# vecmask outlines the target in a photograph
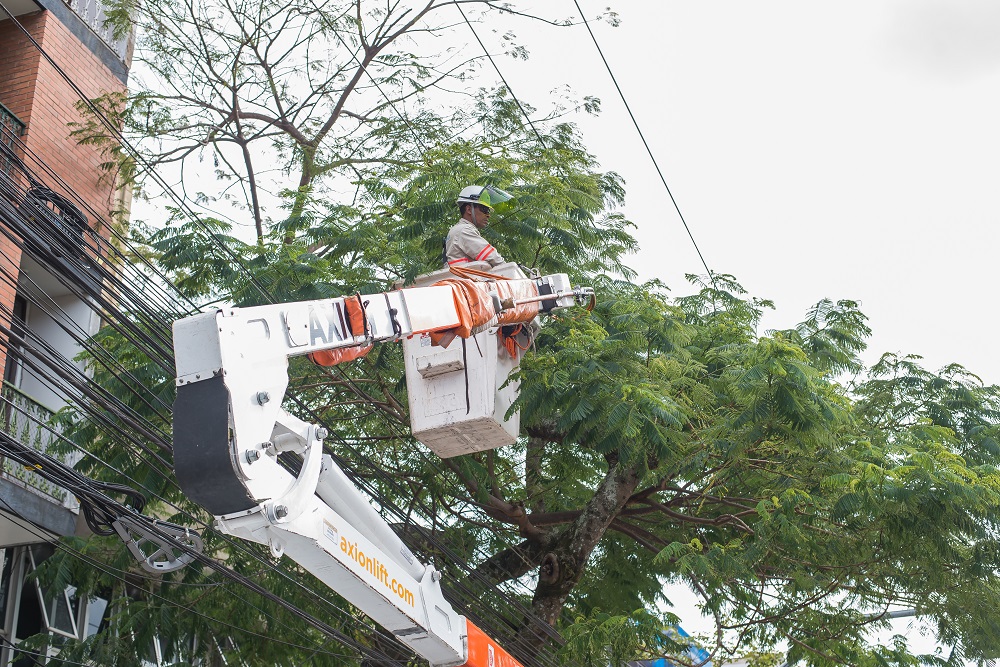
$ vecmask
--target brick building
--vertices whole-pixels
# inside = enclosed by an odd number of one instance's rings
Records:
[[[71,123],[84,120],[78,108],[80,96],[66,76],[89,98],[126,90],[131,39],[117,39],[105,25],[101,0],[2,0],[11,17],[0,7],[0,365],[3,369],[3,385],[0,391],[0,434],[44,451],[58,438],[48,418],[70,400],[49,380],[52,363],[73,364],[81,338],[96,332],[101,322],[96,306],[107,273],[101,262],[110,220],[128,204],[121,190],[100,166],[105,159],[97,147],[80,145],[71,135]],[[96,631],[107,605],[106,600],[77,600],[72,589],[46,592],[25,575],[51,552],[53,539],[80,532],[79,511],[71,494],[48,483],[16,462],[0,460],[0,666],[46,663],[45,657],[16,651],[17,642],[40,632],[83,638]]]

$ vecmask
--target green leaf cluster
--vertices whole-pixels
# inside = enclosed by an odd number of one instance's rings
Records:
[[[334,434],[327,445],[364,485],[402,510],[393,520],[415,552],[450,575],[449,595],[462,608],[501,613],[525,645],[542,651],[543,640],[519,610],[522,605],[564,634],[563,662],[607,665],[664,653],[681,665],[686,647],[668,632],[677,619],[663,586],[682,583],[698,593],[719,634],[701,641],[719,657],[749,655],[762,666],[784,650],[791,665],[932,665],[939,658],[914,656],[901,639],[877,647],[872,634],[887,627],[887,610],[913,608],[957,656],[982,663],[1000,647],[999,514],[1000,391],[957,365],[930,372],[914,356],[886,355],[869,369],[861,359],[870,330],[857,301],[822,299],[790,330],[760,332],[761,315],[775,304],[748,294],[732,275],[690,276],[691,289],[676,298],[658,281],[636,284],[626,258],[638,248],[621,208],[626,193],[621,177],[600,167],[573,126],[553,120],[530,128],[506,92],[481,90],[448,114],[413,109],[396,121],[380,102],[376,121],[361,119],[334,142],[275,137],[275,152],[301,180],[280,195],[282,215],[265,220],[253,205],[260,232],[251,243],[219,216],[193,219],[179,208],[156,228],[132,227],[133,239],[187,298],[199,304],[252,305],[385,290],[440,267],[443,236],[456,219],[455,194],[469,184],[494,184],[514,194],[514,207],[494,217],[484,234],[507,258],[544,273],[563,272],[600,294],[594,311],[571,310],[549,317],[518,373],[522,436],[515,447],[441,462],[410,438],[400,349],[386,344],[361,361],[331,371],[295,361],[290,386],[301,403],[287,406],[309,420],[316,413]],[[107,594],[114,600],[113,628],[82,644],[65,646],[64,658],[132,665],[124,636],[144,642],[154,625],[182,659],[230,660],[249,665],[356,663],[357,658],[271,603],[196,567],[156,579],[140,573],[113,540],[71,541],[38,575],[52,582],[79,581],[81,593]],[[160,324],[136,317],[99,333],[87,358],[95,383],[129,410],[109,415],[90,405],[60,415],[70,443],[93,453],[78,464],[87,475],[119,483],[124,475],[149,496],[151,511],[180,524],[210,519],[181,496],[169,474],[171,371],[140,339],[168,340],[169,313]],[[338,609],[344,601],[316,598],[297,584],[322,585],[252,545],[235,544],[209,531],[206,552],[364,642],[377,641]],[[164,73],[179,81],[191,67],[234,61],[233,81],[283,102],[295,102],[291,88],[270,90],[269,74],[213,41],[205,62],[178,53],[165,31],[156,44]],[[148,135],[198,147],[216,120],[209,90],[190,126],[164,96],[148,97]],[[379,52],[376,63],[395,89],[417,90],[426,75],[411,52]],[[351,28],[351,14],[297,16],[329,41]],[[328,63],[314,63],[316,76],[335,88],[345,85]],[[234,142],[241,137],[237,113],[224,124]],[[280,119],[249,127],[265,139]],[[324,124],[310,119],[301,129],[315,138]],[[142,106],[132,105],[128,122],[138,131]],[[418,117],[427,121],[415,139],[406,126]],[[234,167],[227,178],[245,185],[250,176]],[[308,109],[328,113],[320,96]]]

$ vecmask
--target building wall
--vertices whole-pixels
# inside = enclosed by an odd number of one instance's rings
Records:
[[[90,306],[71,295],[51,298],[44,296],[39,297],[43,303],[50,304],[50,312],[59,313],[64,321],[73,322],[85,336],[97,333],[99,322],[99,316]],[[48,313],[29,305],[27,323],[28,328],[55,348],[62,350],[75,349],[77,346],[71,335]],[[65,404],[61,396],[52,389],[49,383],[29,373],[24,375],[20,385],[21,390],[42,406],[54,412],[62,408]],[[82,367],[82,363],[77,361],[77,365]]]
[[[95,33],[95,23],[82,21],[102,9],[99,2],[71,3],[66,0],[8,0],[19,4],[17,20],[0,20],[0,102],[27,126],[22,139],[24,165],[42,184],[75,203],[86,216],[92,228],[106,238],[108,214],[126,204],[100,165],[104,160],[98,147],[79,145],[69,124],[86,119],[77,108],[80,95],[16,24],[20,24],[90,100],[110,92],[125,92],[128,56],[109,48],[108,36]],[[71,360],[81,347],[60,324],[82,335],[96,333],[100,318],[94,304],[66,282],[100,290],[100,274],[87,270],[95,265],[67,229],[80,234],[78,219],[51,216],[25,203],[27,180],[20,169],[13,169],[13,189],[0,197],[0,323],[9,326],[16,295],[22,299],[29,339],[44,342],[41,353],[26,345],[17,389],[0,388],[0,427],[9,436],[44,453],[59,435],[47,426],[48,411],[61,407],[65,398],[48,384],[45,363],[31,363],[48,359],[50,346],[56,355]],[[16,650],[14,643],[36,633],[84,638],[94,633],[108,604],[75,599],[71,588],[46,592],[38,582],[26,577],[30,567],[51,552],[50,540],[76,532],[79,516],[71,495],[15,461],[0,460],[0,600],[0,666],[48,663]],[[0,369],[7,365],[6,342],[0,334]],[[8,236],[25,236],[25,254]],[[95,252],[90,236],[79,237]],[[64,208],[55,197],[49,200],[55,209]],[[61,603],[65,613],[47,613]],[[11,186],[11,179],[5,175],[1,185]],[[70,466],[76,459],[59,455]],[[49,651],[55,651],[59,641],[52,640]],[[33,11],[37,5],[51,9]]]
[[[96,146],[82,146],[72,137],[70,123],[85,120],[77,106],[79,95],[23,32],[12,19],[0,20],[0,101],[27,126],[22,139],[25,146],[24,161],[47,186],[63,194],[67,194],[59,181],[63,181],[83,203],[82,209],[93,228],[106,237],[108,233],[100,219],[108,220],[110,212],[124,205],[109,177],[99,166],[105,160]],[[44,10],[18,16],[17,20],[74,82],[88,99],[92,99],[109,92],[125,92],[125,82],[109,66],[106,52],[99,58],[91,48],[106,49],[96,38],[88,45],[50,11]],[[12,304],[21,256],[19,247],[0,234],[0,321],[9,326],[6,315]],[[47,174],[39,163],[32,161],[32,153],[47,165],[55,175]],[[0,370],[6,362],[4,341],[0,340]]]
[[[99,165],[104,161],[97,147],[80,145],[70,135],[69,122],[81,122],[83,117],[76,107],[79,96],[12,21],[0,21],[0,101],[28,125],[23,140],[28,150],[38,155],[99,216],[106,218],[113,208],[115,188],[108,181]],[[125,92],[125,84],[62,23],[48,10],[17,17],[42,47],[80,88],[87,98],[92,99],[110,91]],[[95,215],[85,210],[90,219]],[[48,184],[55,189],[60,189],[53,183]]]
[[[6,326],[11,325],[7,315],[14,302],[16,290],[16,278],[18,274],[21,257],[20,248],[4,235],[0,233],[0,321]],[[6,354],[7,344],[6,337],[0,332],[0,378],[6,363]],[[12,280],[6,276],[12,276]]]
[[[0,101],[23,122],[30,110],[40,57],[39,51],[33,48],[28,49],[23,46],[30,43],[13,21],[9,20],[0,21],[0,74]],[[6,327],[11,323],[6,315],[13,303],[17,276],[21,258],[20,248],[5,235],[0,234],[0,320]],[[38,40],[41,36],[44,20],[42,11],[34,14],[18,17],[25,28]],[[0,349],[0,360],[6,364],[6,339]]]

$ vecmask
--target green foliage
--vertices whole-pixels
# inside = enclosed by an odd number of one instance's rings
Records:
[[[641,608],[627,614],[609,614],[597,610],[585,617],[577,617],[564,633],[566,642],[561,651],[561,656],[565,664],[580,665],[587,667],[620,667],[637,658],[654,659],[664,655],[683,654],[690,644],[680,638],[674,630],[664,628],[663,620]],[[677,619],[673,617],[669,621],[676,623]]]
[[[872,332],[866,323],[867,318],[860,312],[858,303],[850,300],[842,300],[835,303],[828,299],[823,299],[810,309],[806,319],[794,329],[783,333],[788,339],[793,341],[807,353],[812,364],[821,371],[837,374],[847,371],[858,373],[863,367],[861,362],[856,355],[868,347],[865,338]]]
[[[694,294],[669,303],[652,289],[599,283],[603,302],[593,315],[548,322],[537,351],[522,364],[522,415],[528,428],[556,432],[545,453],[552,460],[571,460],[588,447],[621,461],[644,460],[645,480],[589,560],[597,576],[582,578],[569,600],[581,610],[593,594],[608,608],[607,594],[595,591],[606,576],[624,604],[643,585],[622,583],[610,576],[605,548],[626,573],[636,549],[662,544],[646,575],[694,582],[704,596],[704,606],[742,647],[790,645],[789,659],[814,664],[917,664],[902,646],[872,648],[869,629],[882,626],[879,613],[889,606],[913,607],[937,625],[943,643],[963,645],[969,658],[990,657],[996,636],[991,613],[956,614],[957,608],[996,604],[997,471],[994,447],[1000,394],[960,368],[950,367],[937,374],[921,369],[913,358],[886,357],[847,390],[836,382],[838,372],[863,370],[857,357],[870,330],[854,302],[819,302],[796,329],[760,337],[754,330],[766,301],[742,299],[742,289],[723,275]],[[544,482],[552,484],[551,511],[580,506],[588,491],[580,489],[564,499],[555,490],[573,488],[548,474]],[[659,591],[652,585],[642,596],[651,604]]]
[[[543,352],[524,361],[521,374],[524,385],[516,405],[522,409],[522,417],[528,427],[551,422],[569,443],[585,442],[599,454],[613,453],[624,461],[671,458],[681,453],[686,443],[680,431],[686,416],[683,404],[691,401],[684,389],[697,390],[689,378],[701,369],[692,363],[684,348],[692,336],[679,311],[668,307],[654,285],[636,286],[620,281],[602,280],[595,285],[603,297],[593,314],[554,318],[544,330],[538,344]]]
[[[567,639],[558,658],[568,664],[607,665],[666,654],[681,663],[686,645],[663,630],[676,623],[663,583],[688,584],[720,630],[706,645],[720,656],[748,655],[754,665],[776,665],[775,651],[787,650],[787,662],[819,666],[945,664],[944,658],[913,656],[901,639],[876,647],[871,634],[887,627],[886,609],[911,608],[932,624],[941,642],[971,662],[993,657],[1000,642],[1000,525],[1000,391],[958,366],[926,371],[916,357],[888,355],[868,369],[860,358],[871,330],[856,301],[822,299],[792,329],[760,333],[759,322],[770,301],[748,295],[732,275],[690,276],[693,291],[675,298],[656,280],[638,286],[624,261],[637,247],[620,207],[626,195],[621,177],[600,168],[572,124],[538,122],[539,139],[505,91],[475,91],[458,109],[435,113],[415,103],[397,117],[380,101],[350,126],[326,125],[328,103],[356,71],[350,61],[304,59],[284,84],[259,64],[249,45],[222,35],[204,45],[209,57],[179,48],[174,31],[185,21],[167,13],[163,31],[150,35],[157,72],[173,86],[187,85],[193,67],[220,62],[233,82],[193,80],[205,96],[178,102],[177,92],[145,91],[121,112],[128,128],[183,151],[211,144],[223,179],[242,188],[260,231],[250,243],[218,216],[192,220],[180,210],[155,229],[133,228],[133,238],[190,300],[248,305],[384,290],[441,266],[442,237],[457,217],[454,196],[466,184],[493,184],[515,194],[512,210],[495,216],[483,234],[510,260],[594,286],[600,296],[595,311],[571,310],[549,317],[518,373],[523,438],[513,448],[440,462],[409,437],[401,352],[397,346],[381,345],[363,360],[331,371],[297,360],[291,366],[291,391],[335,433],[327,444],[366,485],[405,509],[412,521],[398,527],[419,555],[481,595],[459,602],[512,615],[510,600],[530,606]],[[130,665],[123,635],[145,641],[151,626],[175,646],[197,637],[202,655],[249,664],[339,664],[355,660],[279,608],[197,567],[155,579],[139,573],[113,539],[68,543],[37,576],[81,582],[81,593],[114,590],[114,630],[65,651],[64,658]],[[69,411],[60,416],[71,443],[97,455],[78,464],[87,475],[118,482],[117,470],[141,486],[154,513],[180,523],[209,519],[180,495],[169,474],[171,374],[110,328],[94,340],[131,372],[126,376],[90,358],[94,381],[147,423],[142,453],[109,434],[122,415],[91,418]],[[239,114],[219,114],[220,90],[253,93],[259,106],[298,105],[305,121],[291,128],[274,119],[242,118],[254,138],[273,142],[270,160],[280,166],[279,216],[266,217],[250,199],[249,172],[230,163],[222,141],[239,141]],[[209,532],[205,552],[348,632],[356,626],[295,584],[300,579],[321,586],[258,549]],[[371,62],[379,80],[396,92],[419,91],[436,75],[409,51],[384,49]],[[363,39],[352,14],[309,11],[290,17],[326,47]],[[289,81],[306,75],[325,82],[324,95],[300,98]],[[229,8],[236,23],[259,21],[243,4]],[[477,568],[470,578],[442,545]],[[167,330],[135,323],[154,339],[167,340]],[[482,591],[483,577],[502,586],[499,594]],[[538,641],[526,626],[521,639]]]
[[[426,527],[411,534],[411,545],[454,577],[463,576],[425,536],[432,534],[496,581],[526,581],[548,553],[556,553],[565,586],[555,595],[566,614],[554,619],[567,639],[562,660],[604,665],[658,652],[677,656],[682,646],[651,638],[673,621],[652,611],[665,605],[663,581],[688,582],[721,629],[723,655],[757,650],[760,665],[786,646],[788,660],[811,665],[918,665],[901,640],[886,648],[871,644],[872,631],[887,626],[882,614],[889,607],[911,607],[935,626],[941,641],[973,661],[991,656],[1000,635],[997,524],[1000,484],[996,461],[1000,391],[958,367],[928,372],[912,357],[887,356],[866,372],[858,358],[869,330],[854,302],[820,302],[795,329],[760,335],[756,327],[769,301],[748,297],[731,275],[693,281],[696,292],[673,299],[658,282],[639,285],[587,269],[592,241],[564,245],[575,257],[573,269],[540,251],[536,257],[545,270],[564,268],[594,285],[601,297],[595,311],[572,310],[547,319],[533,351],[521,362],[519,403],[526,439],[512,449],[455,459],[444,467],[405,436],[406,413],[400,351],[381,345],[368,359],[333,372],[297,362],[292,368],[294,390],[342,437],[336,452],[362,472],[373,463],[393,472],[390,480],[369,474],[367,483],[403,506],[441,508],[421,519]],[[297,241],[242,245],[219,222],[211,225],[229,250],[254,267],[254,279],[282,298],[300,298],[380,285],[435,266],[432,242],[453,214],[445,196],[470,177],[441,175],[443,160],[391,188],[383,184],[383,211],[366,219],[362,206],[335,209],[345,234],[335,235],[330,218],[319,218]],[[194,606],[208,617],[211,636],[240,638],[282,616],[264,600],[248,605],[230,594],[208,594],[196,586],[222,586],[208,574],[192,568],[132,594],[122,624],[161,613],[164,627],[197,634],[174,605]],[[252,282],[194,227],[180,226],[148,235],[148,243],[189,295],[253,303],[260,299]],[[135,381],[94,365],[95,381],[167,432],[170,415],[149,410],[172,399],[170,375],[113,332],[104,331],[99,343],[132,370]],[[99,423],[67,416],[74,440],[135,478],[173,521],[185,520],[169,506],[190,507],[171,485],[162,465],[106,437]],[[620,255],[630,244],[614,240],[626,229],[601,211],[618,201],[592,172],[585,216],[567,207],[571,197],[553,192],[544,217],[551,225],[577,225]],[[308,608],[316,603],[245,551],[213,538],[207,550]],[[508,181],[498,182],[522,197],[523,209],[494,225],[495,242],[516,257],[537,242],[521,223],[536,200]],[[110,541],[94,541],[119,569],[131,567]],[[297,649],[276,647],[258,664],[284,664]],[[80,465],[93,477],[107,473],[86,458]],[[466,169],[465,144],[448,153]],[[520,565],[505,559],[521,538]],[[88,587],[108,586],[108,579],[91,573]],[[366,248],[352,231],[356,226],[373,240]],[[528,605],[547,599],[537,584],[534,601],[517,594]],[[622,493],[619,505],[608,505],[608,493]],[[856,374],[849,385],[839,383],[843,371]],[[487,596],[478,605],[503,607]]]

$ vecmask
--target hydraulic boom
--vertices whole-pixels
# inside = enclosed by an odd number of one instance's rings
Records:
[[[451,607],[443,597],[436,569],[419,561],[323,449],[326,429],[294,417],[281,407],[288,382],[289,357],[327,351],[365,349],[375,343],[463,329],[462,299],[453,285],[441,285],[317,301],[217,310],[174,322],[174,341],[177,370],[177,397],[174,409],[174,457],[177,478],[186,494],[214,515],[217,527],[226,534],[268,545],[275,556],[287,555],[380,624],[434,667],[520,667],[513,657]],[[586,289],[573,290],[564,274],[527,279],[547,307],[564,307],[593,294]],[[478,329],[496,326],[498,317],[519,304],[489,282],[474,286],[487,295],[494,317]],[[302,460],[296,475],[289,471],[288,455]]]

